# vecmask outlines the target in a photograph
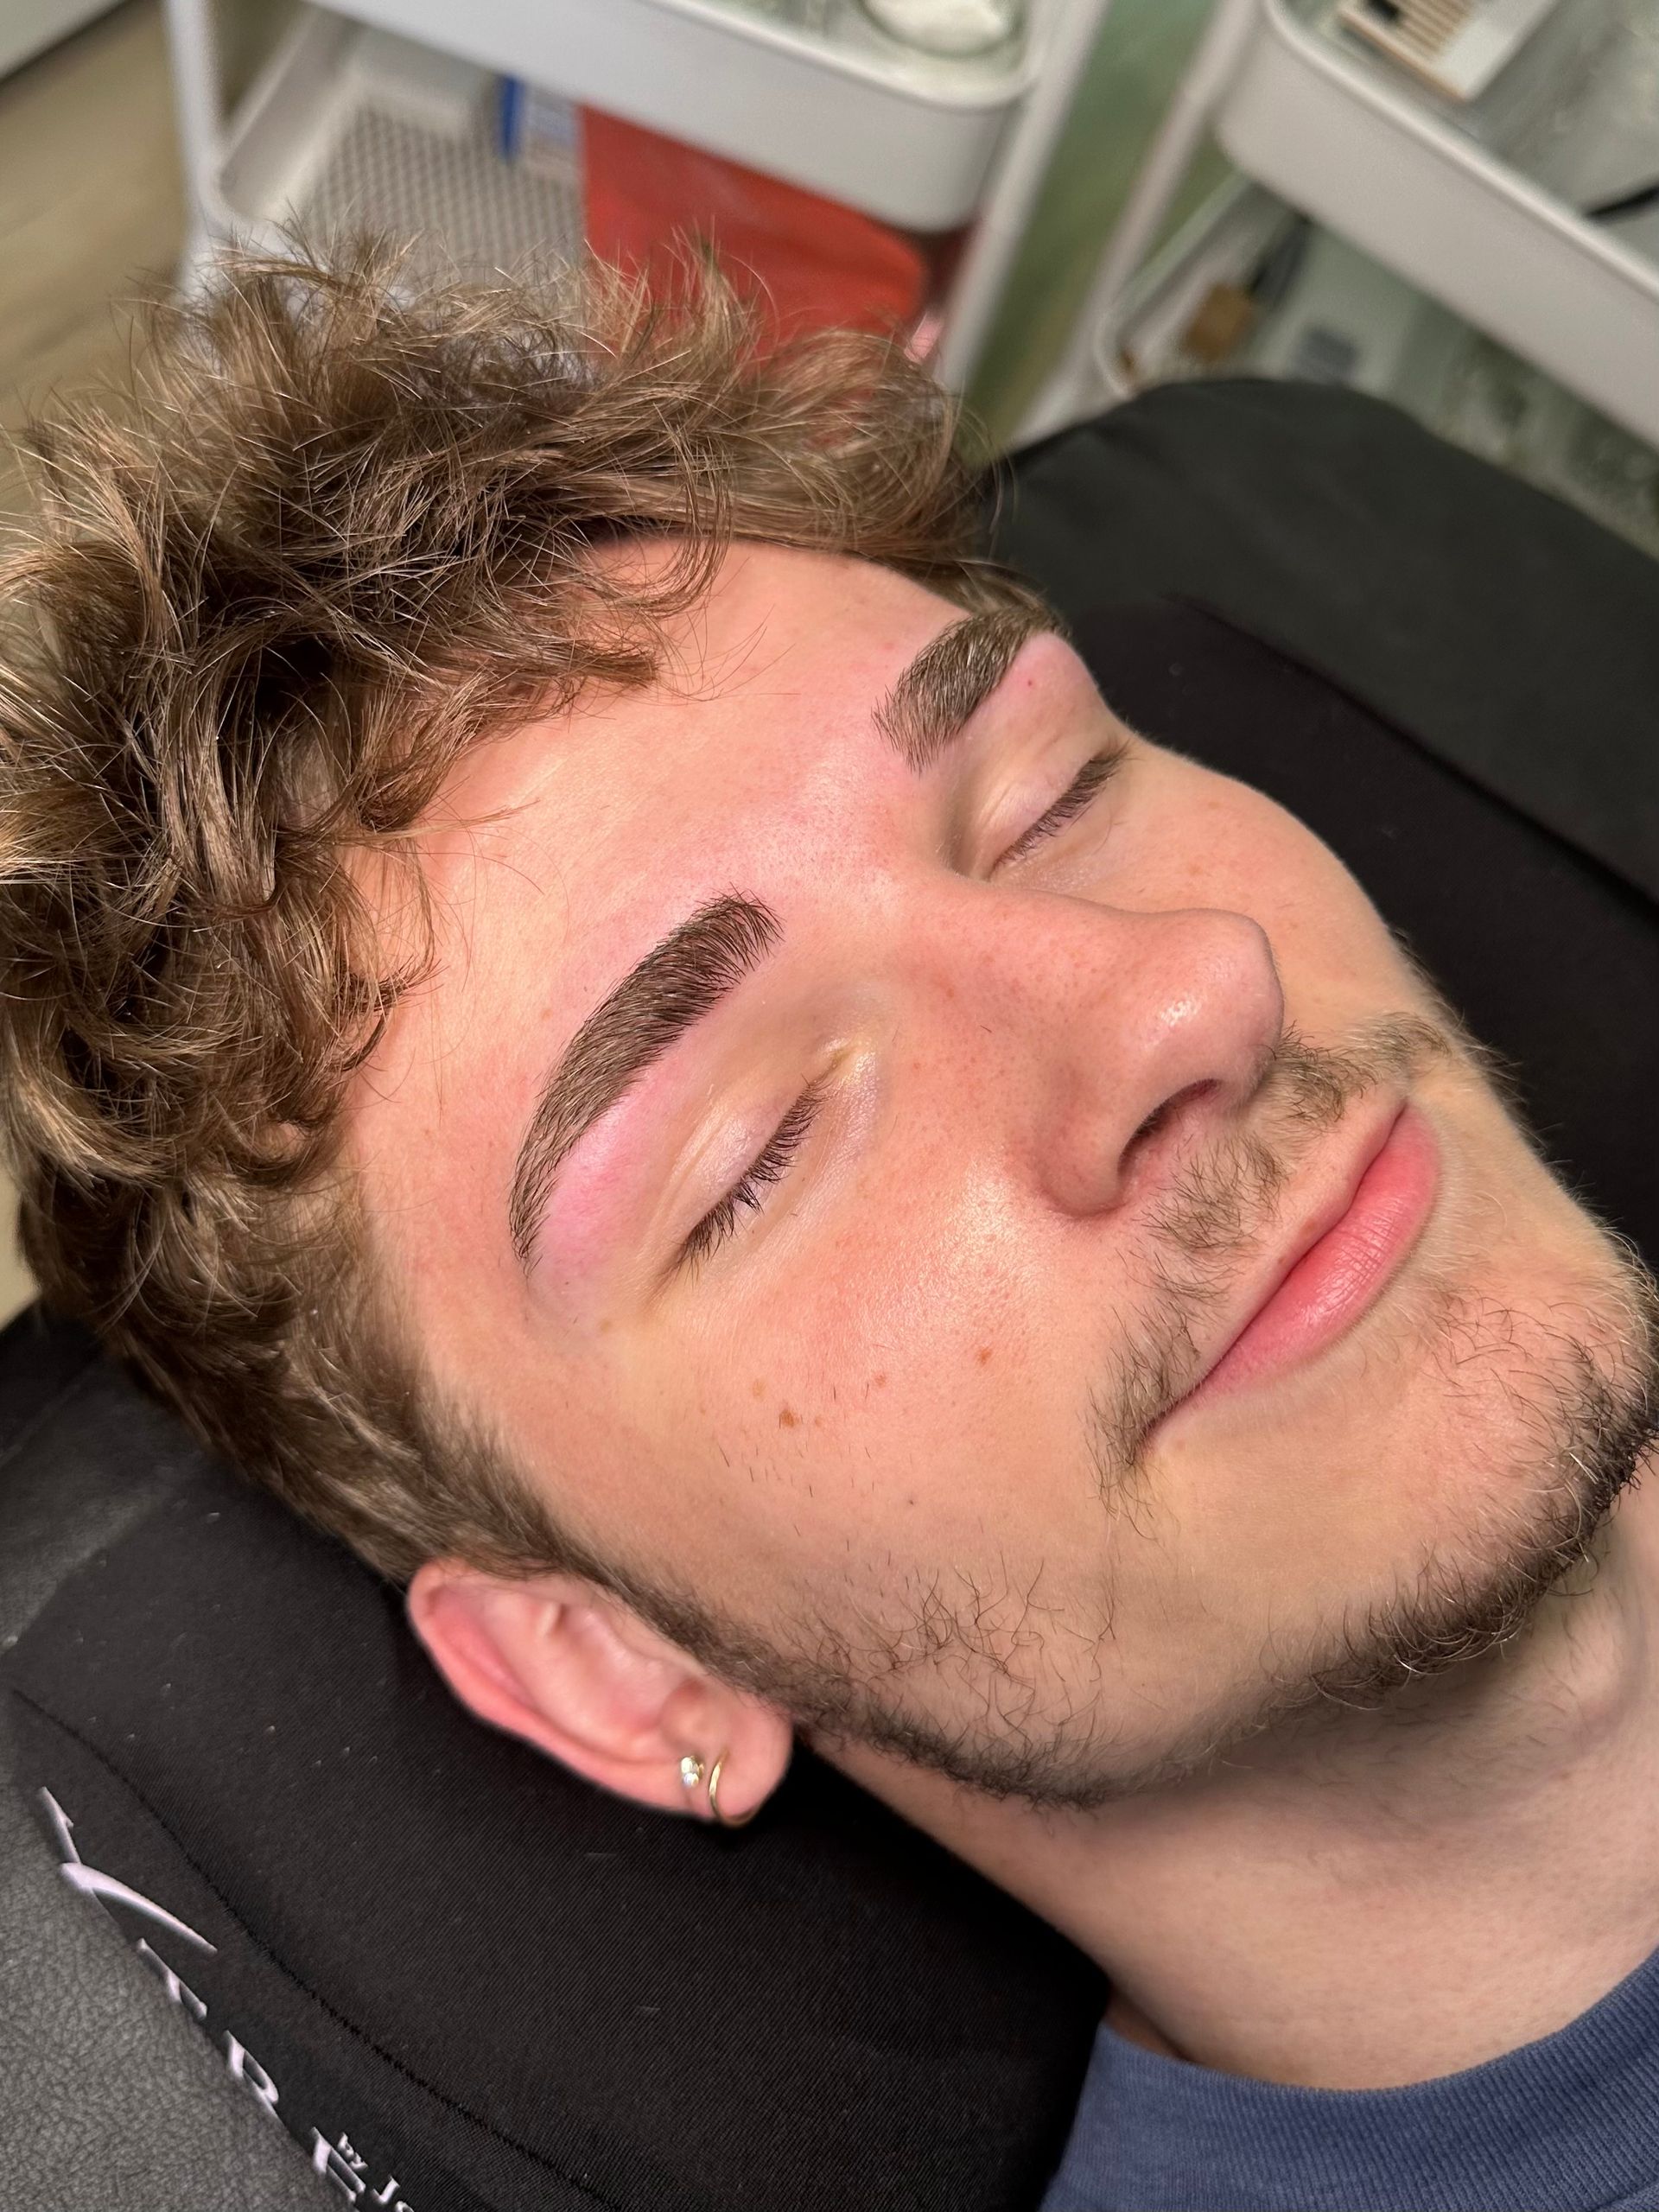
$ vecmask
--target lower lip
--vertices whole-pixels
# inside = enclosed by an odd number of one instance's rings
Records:
[[[1304,1363],[1344,1335],[1376,1302],[1414,1248],[1433,1209],[1440,1176],[1438,1146],[1428,1123],[1414,1108],[1405,1108],[1361,1179],[1347,1212],[1299,1261],[1192,1395],[1218,1394],[1273,1377]]]

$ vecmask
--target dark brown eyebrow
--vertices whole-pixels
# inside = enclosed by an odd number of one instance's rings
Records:
[[[732,893],[700,908],[647,953],[582,1023],[546,1081],[519,1151],[510,1192],[508,1217],[512,1244],[522,1267],[530,1270],[536,1236],[558,1169],[574,1145],[674,1042],[714,1007],[766,957],[782,935],[776,917],[760,901]]]
[[[1001,683],[1023,645],[1033,636],[1058,627],[1054,619],[1034,605],[1024,605],[979,612],[951,625],[929,643],[900,674],[875,715],[876,725],[918,775],[930,767]]]

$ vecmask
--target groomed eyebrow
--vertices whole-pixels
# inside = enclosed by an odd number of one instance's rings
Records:
[[[589,1128],[618,1103],[644,1072],[767,957],[782,935],[777,918],[760,901],[731,893],[701,907],[647,953],[582,1024],[546,1080],[518,1156],[509,1197],[508,1218],[512,1246],[522,1267],[530,1271],[536,1237],[556,1174],[566,1156]]]
[[[899,676],[875,714],[876,725],[918,774],[929,768],[1004,678],[1021,647],[1032,636],[1058,629],[1058,620],[1033,604],[973,613],[947,628],[922,650]]]

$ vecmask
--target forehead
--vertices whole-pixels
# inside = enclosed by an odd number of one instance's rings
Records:
[[[601,936],[604,913],[619,906],[637,915],[639,893],[707,867],[735,833],[748,850],[767,802],[798,814],[818,779],[882,772],[889,748],[874,742],[872,711],[897,672],[928,639],[959,618],[959,610],[897,574],[857,561],[766,546],[741,546],[728,556],[709,594],[669,627],[658,679],[640,689],[584,695],[571,709],[536,721],[482,745],[460,765],[431,810],[418,843],[424,880],[440,899],[465,881],[478,898],[480,875],[509,857],[520,872],[519,893],[582,884],[584,899],[566,920],[569,945]],[[651,874],[616,868],[601,856],[622,842],[651,856]],[[669,556],[633,551],[613,558],[628,568]]]

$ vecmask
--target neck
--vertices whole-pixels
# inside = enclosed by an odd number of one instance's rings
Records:
[[[1421,1689],[1413,1704],[1279,1743],[1262,1742],[1217,1772],[1088,1815],[1054,1815],[983,1799],[881,1759],[843,1759],[862,1779],[1049,1920],[1096,1960],[1115,1985],[1112,2019],[1123,2031],[1201,2064],[1273,2081],[1347,2089],[1418,2082],[1476,2064],[1566,2025],[1659,1945],[1659,1491],[1629,1492],[1610,1526],[1596,1571],[1549,1599],[1516,1643]]]

